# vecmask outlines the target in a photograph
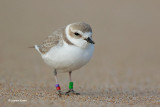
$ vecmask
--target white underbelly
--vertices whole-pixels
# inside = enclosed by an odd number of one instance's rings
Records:
[[[94,45],[90,45],[86,48],[84,49],[71,45],[64,45],[61,47],[54,47],[50,49],[50,51],[43,55],[42,56],[42,57],[47,64],[55,69],[59,72],[60,71],[64,72],[68,71],[66,72],[72,71],[78,69],[87,63],[91,58],[93,54],[94,49]]]

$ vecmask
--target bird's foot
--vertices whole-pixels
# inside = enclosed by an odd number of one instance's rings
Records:
[[[65,93],[61,91],[61,88],[59,84],[56,84],[57,93],[59,97],[60,97],[65,94]]]
[[[70,89],[64,94],[67,95],[72,95],[70,94],[79,95],[81,94],[76,92],[72,89]]]
[[[57,93],[57,94],[60,98],[63,94],[64,95],[66,94],[60,90],[58,90]]]

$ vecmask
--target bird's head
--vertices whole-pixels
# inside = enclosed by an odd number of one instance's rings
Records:
[[[89,24],[87,24],[83,22],[77,22],[79,23],[74,23],[67,25],[65,30],[66,34],[66,36],[71,43],[77,46],[82,48],[86,48],[88,45],[92,45],[96,43],[92,40],[92,30]]]

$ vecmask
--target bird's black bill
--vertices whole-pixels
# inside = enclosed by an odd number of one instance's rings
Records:
[[[87,39],[83,39],[86,40],[88,43],[95,44],[95,43],[92,39],[88,37]]]

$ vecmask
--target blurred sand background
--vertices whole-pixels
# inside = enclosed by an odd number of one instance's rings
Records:
[[[65,1],[55,0],[1,0],[0,3],[0,105],[3,106],[69,106],[123,106],[131,105],[136,106],[160,106],[160,29],[160,0],[100,0],[95,1],[79,0],[69,0]],[[91,61],[84,67],[77,71],[73,72],[73,77],[75,90],[82,94],[79,96],[64,96],[60,99],[55,93],[55,82],[52,70],[44,63],[39,54],[35,50],[26,48],[35,44],[39,44],[51,33],[58,28],[73,22],[83,21],[88,23],[92,26],[93,32],[93,38],[95,42],[95,52]],[[59,81],[63,91],[67,91],[68,87],[68,73],[63,73],[58,75]],[[9,100],[27,100],[27,102],[10,102]]]

